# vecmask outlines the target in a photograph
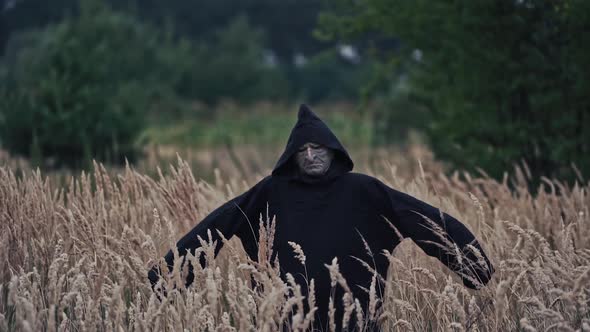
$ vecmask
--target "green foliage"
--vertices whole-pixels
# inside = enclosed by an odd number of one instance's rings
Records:
[[[201,0],[197,1],[177,0],[162,1],[158,0],[104,0],[115,9],[138,16],[141,20],[159,28],[165,28],[168,23],[173,22],[176,34],[196,42],[211,37],[215,32],[227,26],[239,15],[245,15],[259,28],[265,32],[268,48],[274,50],[282,62],[290,61],[294,53],[314,54],[326,45],[312,37],[311,32],[315,26],[317,13],[324,7],[324,2],[315,0],[285,0],[279,1],[257,0]],[[0,12],[0,25],[6,29],[0,29],[0,53],[3,48],[6,35],[33,28],[39,28],[51,23],[59,23],[65,16],[77,13],[79,0],[19,0],[15,1],[0,0],[0,6],[7,1],[11,3],[10,9]]]
[[[176,114],[180,108],[192,108],[187,100],[176,100],[174,95],[179,95],[185,99],[198,99],[212,106],[224,98],[246,103],[259,99],[269,100],[303,98],[309,102],[331,99],[356,99],[368,73],[365,66],[346,63],[339,58],[334,50],[334,43],[318,40],[311,33],[316,24],[317,14],[325,5],[325,1],[303,0],[269,1],[265,0],[205,0],[197,1],[175,0],[166,1],[102,0],[117,10],[167,32],[165,40],[160,40],[160,50],[154,54],[169,64],[147,69],[145,71],[166,71],[167,75],[160,75],[163,81],[158,92],[159,109],[173,110]],[[8,35],[14,36],[25,30],[44,27],[48,24],[55,24],[79,13],[79,0],[57,0],[50,3],[44,0],[19,0],[8,10],[0,13],[0,31],[0,55]],[[300,68],[293,63],[295,54],[304,54],[309,60],[308,66]],[[276,62],[275,66],[262,63],[265,54],[272,54]],[[182,46],[177,45],[180,39]]]
[[[356,99],[360,97],[361,87],[369,82],[371,78],[372,68],[370,64],[355,64],[343,59],[338,53],[336,49],[328,49],[310,58],[308,62],[300,68],[294,68],[291,75],[291,79],[296,94],[303,97],[308,102],[313,103],[328,100],[335,100]]]
[[[82,2],[80,15],[48,28],[44,31],[26,35],[28,42],[22,43],[19,48],[9,51],[5,64],[5,76],[3,80],[0,125],[1,144],[16,153],[37,156],[43,160],[50,157],[58,162],[80,167],[92,158],[110,161],[120,161],[124,156],[133,157],[136,151],[135,140],[143,127],[145,114],[153,89],[160,82],[144,70],[158,64],[156,53],[157,41],[153,33],[130,17],[114,13],[97,1],[89,0]]]
[[[480,167],[498,178],[513,162],[526,161],[534,176],[545,175],[571,179],[576,177],[569,163],[575,163],[586,175],[590,174],[590,131],[583,129],[590,121],[590,98],[587,79],[590,68],[587,28],[590,21],[590,2],[582,0],[551,2],[539,0],[489,0],[452,2],[373,0],[359,2],[343,0],[337,2],[335,11],[323,16],[323,34],[327,36],[363,37],[379,40],[399,38],[401,47],[381,53],[386,62],[392,63],[408,77],[411,88],[411,97],[429,110],[430,119],[426,131],[437,155],[454,162],[457,166],[472,169]]]
[[[232,99],[237,102],[248,103],[262,99],[271,99],[286,98],[289,92],[288,82],[279,68],[267,65],[263,62],[264,54],[264,35],[262,31],[251,26],[245,16],[239,16],[226,27],[216,32],[213,37],[211,42],[201,42],[196,46],[192,55],[192,65],[183,84],[188,96],[211,105],[225,99]]]
[[[218,31],[225,28],[240,15],[247,17],[259,29],[264,31],[266,46],[274,51],[282,63],[290,62],[295,53],[313,54],[326,46],[313,38],[311,32],[315,26],[317,13],[324,6],[323,1],[311,0],[285,0],[279,1],[257,0],[201,0],[197,1],[177,0],[162,1],[154,0],[142,0],[136,4],[138,13],[147,21],[159,23],[169,20],[173,22],[179,34],[192,40],[198,41],[210,38]],[[136,2],[128,0],[107,0],[120,8],[128,7]],[[20,0],[24,1],[40,1],[38,0]]]
[[[0,106],[0,143],[13,152],[34,157],[40,161],[52,159],[59,165],[82,166],[92,158],[115,162],[134,157],[141,147],[142,141],[137,139],[144,127],[146,117],[152,113],[183,107],[191,100],[197,100],[213,105],[225,99],[231,99],[243,104],[262,99],[286,98],[289,92],[288,83],[277,67],[270,67],[263,63],[263,33],[249,24],[245,17],[238,17],[227,27],[217,32],[210,41],[192,42],[186,39],[177,40],[171,30],[162,33],[125,14],[113,12],[101,0],[86,0],[81,3],[80,13],[44,30],[24,32],[12,38],[5,53],[0,71],[4,84],[0,87],[3,97]]]
[[[374,128],[373,145],[404,144],[411,138],[411,132],[423,132],[426,128],[426,124],[428,120],[428,110],[423,106],[417,103],[405,80],[400,80],[391,86],[391,91],[376,100],[375,105],[373,105],[373,118]]]

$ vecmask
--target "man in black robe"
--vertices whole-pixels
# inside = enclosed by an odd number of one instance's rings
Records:
[[[303,286],[305,273],[308,280],[315,279],[316,302],[318,307],[315,323],[316,328],[327,330],[329,297],[332,289],[327,265],[337,256],[340,269],[355,297],[359,299],[366,313],[368,295],[364,289],[369,289],[373,275],[356,258],[370,262],[381,276],[387,276],[388,259],[381,253],[369,258],[363,238],[374,253],[380,253],[385,249],[391,251],[405,238],[411,238],[426,254],[435,257],[452,270],[460,275],[465,286],[474,289],[482,287],[489,281],[494,269],[472,233],[460,222],[451,216],[424,202],[389,187],[373,177],[352,172],[353,163],[347,152],[333,133],[306,105],[301,105],[297,122],[290,135],[286,148],[271,174],[263,179],[248,191],[226,203],[211,213],[176,244],[181,257],[201,246],[198,237],[206,239],[208,229],[217,242],[216,255],[223,243],[215,230],[219,230],[226,238],[238,236],[250,258],[257,260],[257,240],[259,215],[269,209],[271,215],[277,216],[273,250],[278,256],[282,274],[291,273]],[[289,241],[300,245],[306,256],[306,271],[295,257]],[[342,300],[335,296],[337,330],[341,330]],[[154,286],[159,278],[158,266],[149,272],[150,280]],[[164,258],[170,270],[173,266],[174,256],[171,250]],[[187,285],[193,282],[194,274],[188,273]],[[468,245],[477,249],[477,255]]]

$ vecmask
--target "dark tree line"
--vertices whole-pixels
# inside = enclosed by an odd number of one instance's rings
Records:
[[[142,143],[138,139],[148,117],[162,119],[188,116],[200,119],[219,103],[229,99],[242,105],[259,101],[301,101],[316,102],[334,99],[354,99],[369,76],[368,66],[345,61],[331,42],[322,44],[311,36],[319,6],[312,1],[242,1],[216,0],[155,2],[131,2],[108,0],[63,0],[52,2],[33,0],[20,0],[2,13],[9,34],[0,63],[0,146],[18,154],[29,156],[40,161],[54,159],[56,164],[82,165],[94,156],[102,160],[121,161],[139,151]],[[291,59],[298,54],[307,55],[303,64],[296,65]],[[274,61],[269,61],[270,51],[275,52]]]
[[[265,31],[269,47],[282,59],[289,60],[297,53],[312,55],[326,48],[326,42],[319,41],[312,36],[312,32],[315,27],[318,14],[323,8],[323,2],[315,0],[286,0],[282,1],[264,0],[201,0],[197,1],[181,0],[160,1],[152,0],[106,0],[114,9],[123,10],[137,15],[147,22],[163,27],[171,23],[178,34],[192,39],[211,38],[215,32],[228,25],[236,16],[246,15],[252,25]],[[58,22],[68,15],[74,15],[78,10],[80,0],[57,0],[53,1],[35,0],[1,0],[0,8],[5,8],[2,14],[2,39],[0,39],[0,49],[3,50],[10,35],[16,32],[32,28],[39,28],[51,23]]]
[[[404,93],[395,92],[393,111],[399,115],[392,118],[413,117],[417,108],[427,119],[421,126],[438,156],[462,168],[473,170],[479,168],[498,178],[515,163],[525,162],[534,177],[547,176],[581,180],[576,168],[588,179],[590,172],[590,54],[589,44],[590,18],[590,2],[585,0],[548,1],[542,0],[413,1],[379,0],[356,1],[335,0],[338,9],[322,17],[324,33],[343,38],[399,38],[402,46],[394,52],[385,52],[377,47],[373,49],[384,61],[384,71],[392,85],[406,86]],[[405,81],[400,83],[400,71],[404,73]]]

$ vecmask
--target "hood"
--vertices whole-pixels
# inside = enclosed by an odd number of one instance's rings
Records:
[[[299,109],[298,120],[291,132],[285,150],[279,159],[271,174],[274,176],[284,176],[289,177],[307,182],[314,182],[328,180],[353,170],[354,165],[347,151],[325,123],[304,104],[302,104]],[[308,142],[324,145],[334,151],[334,159],[327,173],[321,177],[315,178],[307,177],[300,172],[293,158],[299,147]]]

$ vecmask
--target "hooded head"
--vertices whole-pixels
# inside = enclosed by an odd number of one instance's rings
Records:
[[[284,152],[278,161],[272,173],[273,176],[284,176],[305,182],[315,182],[328,180],[351,171],[354,165],[349,155],[337,138],[323,121],[309,109],[306,105],[302,104],[299,109],[298,120],[291,132]],[[299,149],[306,143],[314,143],[329,148],[333,153],[333,159],[327,172],[320,177],[311,177],[301,172],[295,160],[295,156]]]

